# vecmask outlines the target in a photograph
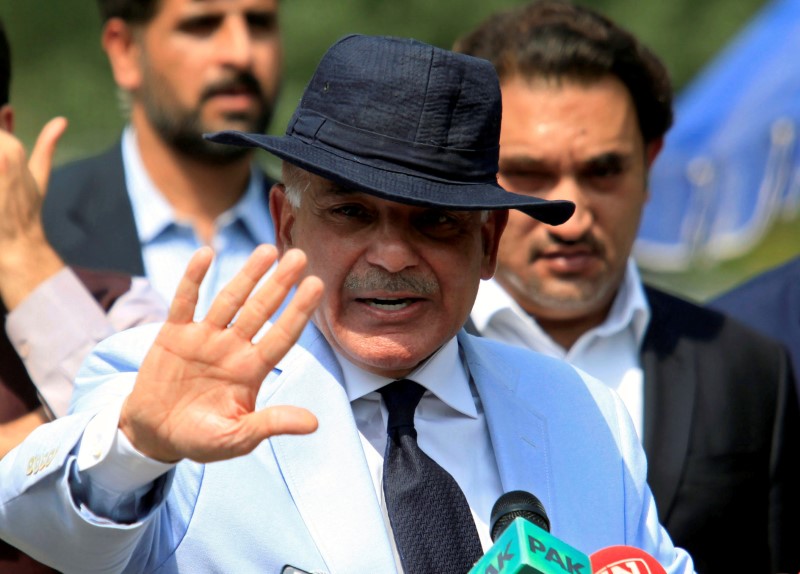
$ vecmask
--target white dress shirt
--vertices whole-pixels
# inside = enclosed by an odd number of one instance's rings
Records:
[[[142,247],[145,273],[155,289],[165,301],[171,301],[191,256],[204,243],[195,231],[190,220],[180,219],[162,193],[158,190],[147,172],[140,155],[133,128],[129,125],[122,134],[122,153],[126,182],[138,234]],[[236,204],[216,219],[214,236],[210,245],[214,250],[216,255],[201,287],[196,317],[203,317],[215,295],[239,271],[255,247],[263,243],[273,244],[275,240],[274,229],[270,215],[263,174],[254,164],[246,192]]]
[[[570,349],[564,349],[549,336],[531,316],[526,313],[495,280],[482,281],[471,317],[477,329],[483,336],[510,344],[527,348],[564,360],[595,377],[617,392],[627,407],[639,437],[643,440],[644,400],[644,382],[640,356],[640,350],[650,318],[650,311],[634,261],[630,259],[628,263],[624,279],[608,315],[602,324],[582,334]]]
[[[484,551],[492,545],[488,524],[480,517],[489,517],[492,506],[503,492],[497,465],[481,403],[476,390],[460,357],[457,339],[452,339],[406,377],[422,385],[426,390],[415,412],[415,425],[418,435],[418,444],[423,451],[451,474],[463,491],[471,510]],[[392,546],[398,571],[402,570],[389,519],[383,489],[383,463],[387,440],[388,411],[378,390],[393,381],[358,368],[337,353],[337,357],[343,370],[345,390],[351,403],[367,461]]]
[[[452,475],[463,491],[470,507],[484,551],[492,545],[488,524],[481,517],[488,517],[492,507],[502,492],[501,480],[483,411],[477,392],[460,357],[457,340],[453,338],[408,376],[427,389],[414,414],[420,448]],[[100,412],[87,426],[78,449],[77,466],[91,481],[93,490],[102,492],[108,507],[115,505],[112,501],[141,488],[147,489],[154,479],[171,469],[175,465],[157,462],[137,452],[117,427],[123,400]],[[377,496],[381,503],[384,520],[392,545],[398,572],[402,571],[387,512],[382,483],[383,460],[387,437],[388,412],[378,390],[393,380],[364,371],[337,354],[343,372],[345,390],[351,402],[356,423]]]

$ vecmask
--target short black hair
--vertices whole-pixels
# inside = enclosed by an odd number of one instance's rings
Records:
[[[0,20],[0,106],[7,104],[10,98],[11,68],[11,61],[10,48],[2,20]]]
[[[489,60],[494,65],[501,82],[514,77],[529,79],[540,77],[547,79],[571,79],[583,83],[593,82],[610,75],[616,77],[625,85],[632,97],[644,141],[648,143],[663,137],[673,122],[673,92],[666,66],[632,34],[592,9],[562,0],[538,0],[521,6],[493,14],[473,31],[456,41],[454,50]]]
[[[119,18],[129,24],[135,25],[148,23],[156,14],[160,6],[162,0],[97,0],[102,21],[105,22],[112,18]]]

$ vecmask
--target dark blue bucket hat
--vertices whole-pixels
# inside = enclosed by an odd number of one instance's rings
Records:
[[[463,210],[516,208],[548,224],[563,224],[575,210],[569,201],[549,201],[508,192],[497,184],[501,99],[498,79],[490,62],[407,39],[353,35],[341,39],[325,53],[282,137],[225,130],[205,137],[217,143],[263,148],[286,161],[343,186],[396,202]]]

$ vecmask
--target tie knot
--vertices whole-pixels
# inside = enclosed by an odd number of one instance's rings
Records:
[[[425,388],[412,380],[402,379],[391,383],[379,390],[385,402],[389,414],[388,423],[388,431],[402,427],[414,427],[414,416],[415,410],[425,392]]]

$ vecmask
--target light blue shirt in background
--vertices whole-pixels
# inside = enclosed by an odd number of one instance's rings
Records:
[[[157,292],[167,301],[171,301],[192,254],[204,244],[189,220],[181,220],[147,173],[139,152],[133,127],[127,126],[122,137],[122,153],[126,179],[139,239],[142,245],[145,274]],[[214,296],[241,268],[255,247],[263,243],[274,244],[275,234],[269,210],[264,173],[254,164],[247,189],[241,199],[232,207],[217,218],[215,234],[210,245],[217,255],[207,274],[200,291],[196,317],[204,316]]]

